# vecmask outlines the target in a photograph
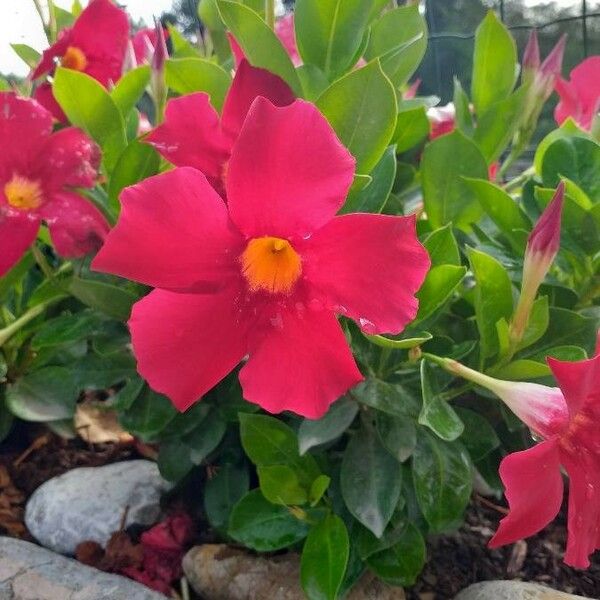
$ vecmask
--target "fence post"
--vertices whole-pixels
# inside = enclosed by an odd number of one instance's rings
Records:
[[[582,33],[583,41],[584,57],[587,58],[589,54],[588,39],[588,34],[587,19],[588,15],[587,6],[587,0],[582,0]]]

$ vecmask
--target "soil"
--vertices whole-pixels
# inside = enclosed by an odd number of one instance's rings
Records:
[[[579,571],[566,566],[562,560],[566,538],[566,505],[562,510],[558,518],[540,534],[511,546],[495,550],[488,549],[486,545],[503,515],[504,508],[478,496],[474,496],[463,525],[457,532],[431,538],[428,542],[428,562],[416,584],[407,591],[407,600],[450,600],[460,591],[472,583],[485,580],[514,579],[540,583],[562,591],[594,598],[600,598],[600,552],[587,571]],[[65,440],[40,427],[19,426],[8,439],[0,445],[0,535],[31,539],[23,522],[24,504],[33,491],[46,480],[77,467],[102,465],[147,456],[149,449],[131,444],[89,444],[80,439]],[[214,541],[206,530],[196,541],[200,543]]]

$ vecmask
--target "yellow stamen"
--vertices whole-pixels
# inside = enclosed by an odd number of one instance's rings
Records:
[[[74,46],[69,46],[65,52],[61,59],[61,66],[70,69],[78,71],[83,71],[87,65],[87,60],[86,56],[82,50]]]
[[[9,205],[20,210],[29,210],[39,207],[43,200],[43,196],[41,187],[39,181],[28,179],[15,174],[10,181],[5,184],[4,189],[4,193]]]
[[[250,240],[241,257],[242,271],[248,282],[249,286],[252,291],[264,290],[273,293],[289,293],[299,278],[302,271],[301,259],[288,240],[267,236]]]

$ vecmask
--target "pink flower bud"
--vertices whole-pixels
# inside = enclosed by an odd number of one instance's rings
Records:
[[[543,254],[550,263],[554,260],[560,245],[561,216],[564,199],[565,185],[562,180],[558,186],[552,200],[546,208],[530,234],[528,239],[526,255],[531,257],[537,253]]]
[[[531,70],[532,71],[537,71],[540,66],[540,53],[537,34],[537,30],[532,28],[523,56],[523,71]]]
[[[164,66],[168,53],[163,26],[160,21],[157,20],[155,25],[156,37],[156,42],[152,58],[151,65],[154,72],[163,72]]]
[[[562,65],[566,43],[567,35],[563,34],[552,50],[543,62],[540,69],[543,76],[552,80],[552,88],[556,80],[561,73]]]

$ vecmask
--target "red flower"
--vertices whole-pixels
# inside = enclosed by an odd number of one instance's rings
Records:
[[[69,257],[81,256],[97,248],[108,230],[108,225],[98,210],[70,188],[77,187],[93,187],[96,178],[99,159],[99,149],[83,132],[75,128],[66,128],[52,134],[52,115],[34,100],[19,97],[12,92],[1,92],[0,97],[0,215],[0,275],[6,273],[19,259],[35,239],[42,220],[48,225],[53,243],[59,254]]]
[[[600,109],[600,56],[593,56],[586,59],[571,71],[571,78],[569,82],[559,77],[554,87],[561,99],[555,110],[555,119],[560,126],[568,117],[572,117],[583,129],[587,130],[591,129],[594,118]]]
[[[232,152],[226,181],[227,205],[196,169],[178,168],[126,189],[122,195],[123,210],[119,221],[92,266],[159,287],[135,306],[129,323],[139,370],[154,388],[168,395],[180,410],[187,409],[249,355],[239,375],[245,398],[273,413],[288,410],[314,419],[323,415],[331,403],[362,379],[334,313],[354,318],[367,333],[400,332],[415,316],[418,304],[414,295],[429,268],[428,255],[415,236],[415,218],[364,214],[334,215],[342,206],[354,176],[355,160],[341,144],[329,124],[312,104],[299,100],[286,107],[276,107],[262,97],[253,103]]]
[[[167,104],[164,123],[155,128],[144,140],[159,151],[162,156],[177,166],[192,166],[202,171],[218,191],[222,191],[230,154],[251,104],[259,96],[263,96],[278,106],[289,105],[294,99],[293,92],[282,79],[263,69],[252,67],[246,60],[242,60],[237,70],[232,84],[226,98],[221,117],[210,103],[210,97],[205,93],[195,93],[170,100]]]
[[[40,62],[31,75],[31,79],[36,79],[48,73],[53,73],[57,59],[61,66],[86,73],[106,87],[117,82],[121,75],[129,38],[129,23],[127,14],[110,0],[92,0],[81,13],[71,28],[67,28],[61,31],[56,42],[44,51]],[[67,120],[52,95],[50,85],[44,82],[36,90],[35,98],[61,121]]]

